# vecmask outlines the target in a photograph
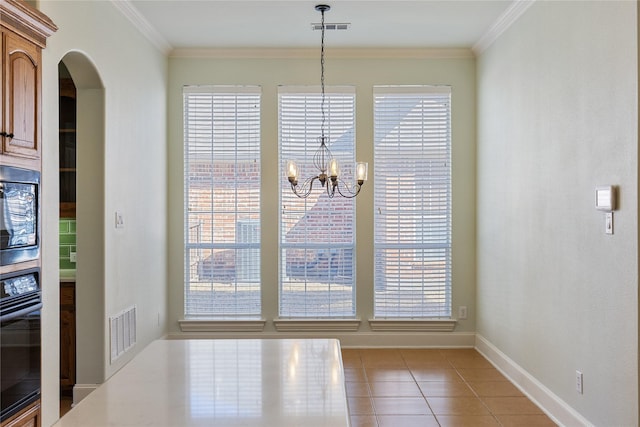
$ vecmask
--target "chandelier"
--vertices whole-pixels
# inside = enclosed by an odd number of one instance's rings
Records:
[[[324,17],[326,11],[330,10],[330,6],[321,4],[314,7],[321,13],[321,54],[320,58],[321,72],[321,132],[318,138],[319,146],[313,157],[313,164],[320,173],[307,179],[299,185],[299,168],[295,161],[291,160],[287,161],[287,176],[293,193],[300,198],[306,198],[311,194],[314,182],[319,182],[321,187],[325,187],[328,197],[333,198],[336,193],[345,198],[352,198],[358,195],[364,182],[367,178],[368,163],[359,161],[355,165],[355,183],[352,187],[340,178],[340,171],[338,160],[334,158],[328,146],[328,138],[325,134],[326,116],[325,110],[324,55],[325,22]]]

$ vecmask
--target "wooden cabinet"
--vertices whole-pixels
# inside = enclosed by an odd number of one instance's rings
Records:
[[[71,392],[76,380],[76,331],[75,298],[75,282],[60,282],[60,385],[62,392]]]
[[[2,423],[2,427],[41,427],[41,422],[40,399],[30,405],[26,408],[20,412],[11,417]]]
[[[40,169],[41,137],[41,51],[45,44],[46,38],[57,29],[50,19],[23,1],[17,0],[0,0],[0,30],[2,42],[2,63],[0,125],[0,154],[2,163],[36,169]]]
[[[2,36],[4,41],[3,63],[5,67],[5,99],[2,152],[6,154],[36,159],[40,157],[40,128],[41,110],[39,101],[41,81],[41,49],[21,37],[9,32],[3,32]]]
[[[41,53],[46,44],[46,39],[57,30],[55,24],[45,15],[22,0],[0,0],[0,56],[2,60],[0,74],[0,164],[26,168],[41,171],[41,78],[42,72]],[[40,401],[38,400],[2,423],[2,427],[41,427]],[[1,272],[40,265],[40,259],[16,265],[2,266]],[[47,283],[40,283],[44,288]]]

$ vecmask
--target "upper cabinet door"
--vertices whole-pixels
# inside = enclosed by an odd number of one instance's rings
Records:
[[[39,47],[18,36],[5,32],[3,36],[4,40],[4,61],[5,66],[4,97],[4,124],[3,153],[30,158],[40,158],[40,123],[41,117],[39,96],[40,98],[41,72],[40,68],[41,56],[41,51]]]

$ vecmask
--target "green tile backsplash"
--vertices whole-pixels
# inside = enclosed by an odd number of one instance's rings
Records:
[[[59,250],[60,254],[59,265],[61,270],[67,270],[71,269],[75,270],[76,266],[75,262],[70,261],[70,252],[76,252],[76,219],[59,219]]]

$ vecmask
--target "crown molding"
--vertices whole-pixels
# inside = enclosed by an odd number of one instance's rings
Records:
[[[21,36],[43,48],[46,46],[46,39],[54,33],[58,28],[50,18],[24,1],[12,0],[0,0],[0,22],[2,26],[10,28]]]
[[[537,0],[514,0],[511,4],[497,19],[487,31],[474,45],[471,49],[474,54],[478,56],[482,53],[498,39],[502,33],[503,33]]]
[[[469,48],[462,48],[433,49],[428,48],[332,48],[326,52],[326,57],[337,59],[450,59],[473,58],[474,54]],[[200,49],[175,49],[171,51],[170,58],[199,58],[222,59],[309,59],[318,57],[318,49],[314,48],[204,48]]]
[[[159,51],[165,55],[167,55],[172,51],[172,46],[164,38],[138,11],[129,0],[110,0],[111,2],[122,15],[128,19],[140,33],[152,43]]]

